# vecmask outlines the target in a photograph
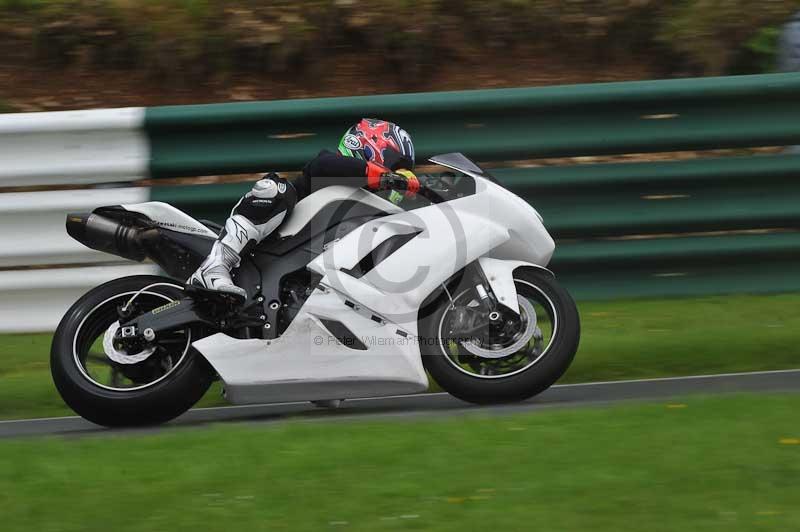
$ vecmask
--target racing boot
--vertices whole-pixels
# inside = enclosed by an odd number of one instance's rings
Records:
[[[231,271],[240,265],[240,255],[245,247],[249,242],[259,240],[260,232],[248,219],[240,215],[233,215],[226,221],[225,226],[218,239],[214,244],[209,255],[196,271],[187,281],[187,285],[220,292],[234,297],[244,303],[247,297],[247,292],[242,288],[235,285],[231,277]]]

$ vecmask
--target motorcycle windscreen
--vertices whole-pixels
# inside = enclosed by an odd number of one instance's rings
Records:
[[[477,177],[484,178],[498,184],[500,184],[495,177],[483,169],[464,155],[458,152],[438,155],[435,155],[428,160],[435,164],[456,170],[472,177]]]

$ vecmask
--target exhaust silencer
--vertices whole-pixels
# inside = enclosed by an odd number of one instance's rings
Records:
[[[140,262],[146,258],[146,252],[143,247],[140,229],[94,213],[76,213],[67,215],[66,230],[69,235],[89,248],[123,257],[124,258]]]

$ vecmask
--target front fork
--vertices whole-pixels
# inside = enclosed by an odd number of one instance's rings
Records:
[[[524,261],[493,259],[494,258],[483,257],[478,260],[478,269],[489,286],[498,303],[511,311],[516,315],[520,315],[519,303],[514,276],[514,271],[519,268],[530,268],[543,271],[552,276],[555,277],[553,273],[545,267]]]
[[[552,273],[540,266],[520,261],[514,261],[486,258],[481,258],[469,267],[467,279],[471,279],[477,299],[478,305],[456,305],[448,290],[447,294],[452,304],[452,317],[449,325],[451,334],[480,337],[493,327],[512,326],[521,319],[519,301],[514,278],[514,271],[521,267],[535,268]]]
[[[497,294],[492,287],[492,282],[497,280],[492,270],[488,273],[484,270],[480,261],[476,261],[467,268],[465,277],[469,282],[466,289],[474,293],[475,297],[461,300],[461,304],[457,305],[446,283],[442,285],[451,304],[450,333],[468,336],[481,335],[490,324],[499,322],[505,309],[500,301],[500,297],[509,297],[504,293]],[[471,300],[478,304],[465,303]],[[461,290],[456,290],[462,294]]]
[[[513,271],[517,266],[513,263],[516,261],[508,261],[483,257],[478,260],[478,270],[481,276],[491,291],[493,298],[497,305],[503,306],[511,311],[516,315],[519,315],[519,306],[517,293],[513,275]],[[480,294],[483,285],[478,285],[477,289]],[[499,310],[495,307],[493,311]]]

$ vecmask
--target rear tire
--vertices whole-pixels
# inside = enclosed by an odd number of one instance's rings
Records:
[[[421,344],[424,366],[437,383],[449,393],[465,401],[480,404],[503,403],[521,401],[541,393],[557,381],[569,367],[578,348],[580,337],[580,320],[575,304],[568,292],[558,284],[550,273],[531,268],[518,268],[513,275],[519,293],[541,294],[551,308],[548,313],[557,325],[553,327],[554,332],[547,347],[530,366],[511,372],[506,377],[501,374],[486,376],[471,374],[458,366],[448,354],[452,352],[454,341],[443,337],[440,330],[444,315],[451,302],[445,298],[434,312],[419,322],[420,335],[425,339]]]
[[[188,337],[186,347],[180,347],[180,357],[174,365],[164,370],[165,374],[151,383],[139,386],[132,380],[129,390],[107,386],[93,380],[85,366],[88,355],[82,352],[91,350],[91,337],[119,319],[115,309],[118,304],[127,301],[132,294],[150,286],[145,293],[153,301],[167,302],[181,298],[183,294],[182,286],[174,280],[155,276],[133,276],[110,281],[88,292],[71,307],[62,319],[54,335],[51,350],[51,372],[55,385],[64,401],[78,414],[91,422],[108,427],[140,426],[163,423],[185,412],[205,394],[214,378],[214,372],[205,359],[190,346],[191,341],[198,339],[197,334]]]

